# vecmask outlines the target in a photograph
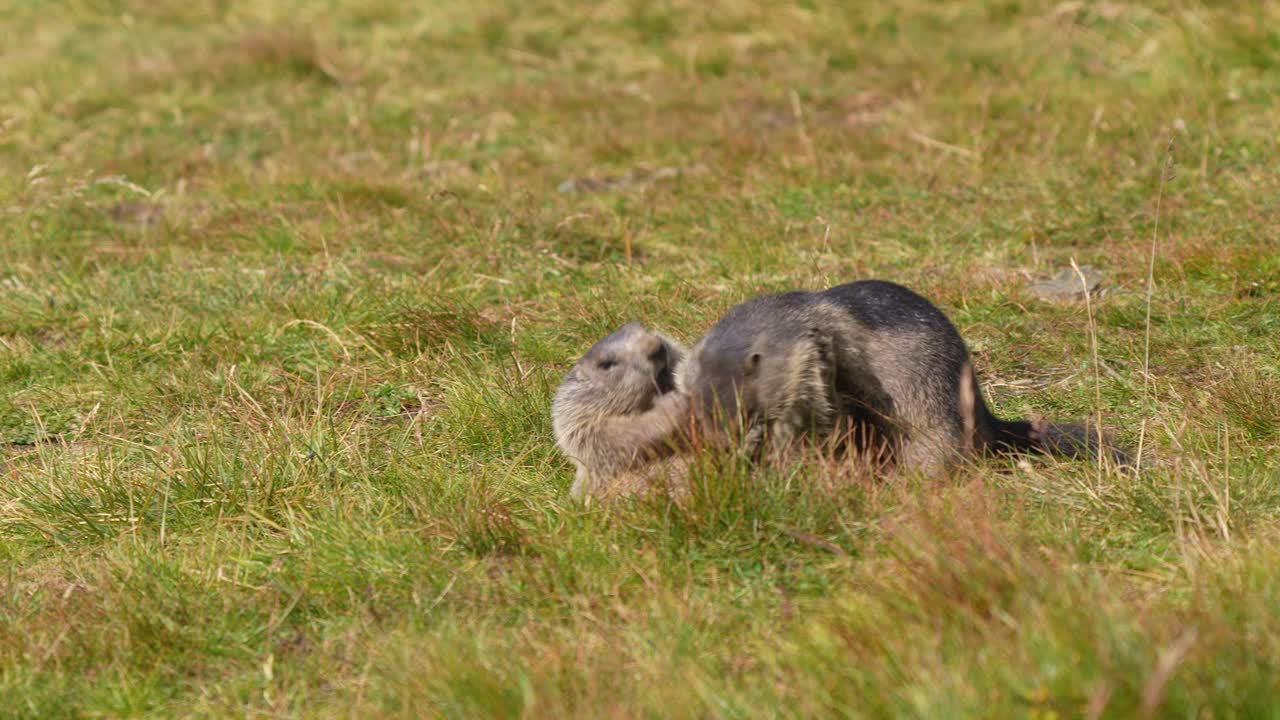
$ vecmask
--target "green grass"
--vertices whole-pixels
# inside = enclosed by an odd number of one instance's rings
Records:
[[[1280,660],[1280,163],[1280,4],[980,2],[517,2],[19,2],[0,8],[0,633],[0,715],[58,716],[753,717],[1273,717]],[[1006,415],[1092,416],[1165,461],[1138,479],[1074,463],[981,464],[943,482],[868,477],[819,463],[761,479],[708,461],[688,507],[652,500],[589,510],[567,500],[573,470],[552,446],[548,400],[570,363],[601,335],[635,318],[691,342],[731,305],[760,292],[824,286],[867,276],[898,280],[933,298],[963,329],[994,407]],[[1086,307],[1038,300],[1026,287],[1074,261],[1102,269],[1109,292]],[[680,168],[680,176],[586,195],[556,192],[568,178],[618,177],[640,168]],[[1163,174],[1147,361],[1146,281]]]

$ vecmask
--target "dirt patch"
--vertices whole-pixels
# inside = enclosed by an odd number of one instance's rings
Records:
[[[572,195],[629,190],[642,190],[656,183],[673,180],[684,176],[706,174],[707,168],[702,165],[695,165],[687,167],[666,166],[658,167],[639,166],[621,175],[593,175],[565,180],[558,187],[558,191],[565,194]]]
[[[146,202],[123,202],[105,208],[105,215],[114,222],[126,225],[145,228],[154,226],[161,222],[165,215],[165,208],[158,203]]]

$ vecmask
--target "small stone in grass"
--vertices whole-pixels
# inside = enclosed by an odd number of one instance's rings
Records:
[[[1073,268],[1066,268],[1050,279],[1037,281],[1031,284],[1030,288],[1032,292],[1043,298],[1055,300],[1082,299],[1086,294],[1096,293],[1101,285],[1103,274],[1089,265],[1079,266],[1079,273]]]
[[[572,195],[606,191],[613,191],[637,188],[644,188],[657,182],[669,180],[684,175],[697,173],[705,169],[696,165],[688,168],[666,167],[651,168],[644,166],[638,167],[621,176],[587,177],[569,179],[559,184],[558,189],[560,193]]]

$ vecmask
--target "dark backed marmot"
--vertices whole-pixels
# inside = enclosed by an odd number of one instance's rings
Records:
[[[869,279],[817,292],[794,292],[752,299],[731,309],[692,350],[679,375],[680,390],[688,393],[700,423],[733,436],[754,452],[767,440],[771,449],[785,448],[803,435],[850,440],[860,450],[905,468],[934,474],[971,450],[982,452],[1040,452],[1069,457],[1096,456],[1098,436],[1083,426],[1001,420],[992,414],[983,402],[964,341],[948,318],[926,299],[901,285]],[[1107,445],[1109,455],[1119,464],[1130,464],[1128,456]]]
[[[678,458],[673,457],[681,424],[689,418],[688,396],[675,391],[675,371],[687,353],[680,344],[637,323],[629,323],[594,345],[573,367],[558,390],[552,404],[553,431],[557,445],[577,466],[577,476],[570,493],[573,498],[613,496],[641,491],[648,483],[682,473]]]

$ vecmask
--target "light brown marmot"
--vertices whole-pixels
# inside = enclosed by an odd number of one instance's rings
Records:
[[[577,500],[588,496],[604,498],[637,493],[660,481],[680,480],[685,467],[675,452],[689,415],[688,397],[676,389],[675,374],[687,351],[680,344],[637,323],[629,323],[594,345],[573,367],[558,390],[552,404],[553,431],[557,445],[577,466],[577,477],[569,493]]]

